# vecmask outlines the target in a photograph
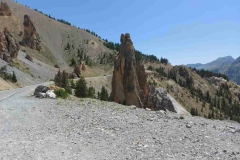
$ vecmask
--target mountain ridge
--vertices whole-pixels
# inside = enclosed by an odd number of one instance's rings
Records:
[[[223,56],[225,57],[220,57],[213,61],[209,62],[205,64],[200,63],[192,64],[188,64],[185,66],[198,69],[211,70],[213,68],[226,65],[233,62],[235,59],[231,56]]]

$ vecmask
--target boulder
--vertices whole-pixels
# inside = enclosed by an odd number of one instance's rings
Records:
[[[128,34],[122,34],[121,37],[121,42],[119,54],[116,57],[114,63],[114,67],[112,83],[112,90],[110,98],[113,101],[119,103],[123,103],[127,105],[134,105],[137,107],[144,107],[146,102],[147,92],[148,92],[147,87],[147,81],[144,67],[143,66],[140,62],[136,63],[134,49],[133,42],[131,41],[130,34],[126,33]]]
[[[50,88],[45,86],[40,85],[40,86],[37,87],[34,92],[34,95],[37,95],[39,93],[45,93],[50,90]]]
[[[0,58],[9,63],[13,60],[11,59],[17,58],[19,50],[20,50],[20,47],[17,41],[13,39],[13,37],[11,33],[9,32],[7,28],[4,28],[4,32],[0,31]]]
[[[171,100],[168,95],[167,91],[161,88],[149,87],[148,103],[148,107],[153,109],[156,110],[161,110],[173,112],[177,113],[177,112]]]
[[[38,51],[42,50],[41,49],[41,42],[39,34],[38,34],[34,25],[32,21],[31,21],[29,16],[27,15],[24,16],[24,21],[23,23],[24,27],[24,31],[22,43],[23,45],[29,47]]]
[[[53,90],[48,90],[46,93],[46,97],[49,98],[51,98],[56,99],[56,95]]]
[[[36,98],[46,98],[46,93],[36,92],[38,93],[34,94]]]
[[[0,7],[0,16],[11,16],[12,14],[12,13],[7,3],[1,2]]]

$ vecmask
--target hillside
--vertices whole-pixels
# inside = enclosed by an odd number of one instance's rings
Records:
[[[53,61],[63,68],[68,68],[68,64],[69,64],[72,57],[76,57],[77,51],[80,47],[84,46],[87,51],[87,55],[94,59],[96,59],[99,54],[105,52],[112,52],[103,45],[103,40],[89,33],[84,30],[68,25],[52,19],[38,12],[20,4],[18,4],[10,0],[0,0],[0,2],[7,2],[9,6],[13,13],[12,16],[8,17],[5,16],[0,18],[1,23],[0,30],[3,30],[4,27],[6,27],[12,32],[14,37],[19,41],[21,41],[21,37],[19,37],[20,31],[23,31],[23,19],[24,15],[29,15],[34,24],[42,42],[43,52],[48,52],[45,54],[52,54],[55,60]],[[68,43],[71,47],[66,50]]]
[[[227,56],[227,57],[218,58],[218,59],[212,62],[205,64],[202,65],[198,63],[199,64],[191,64],[185,65],[188,67],[195,68],[200,70],[201,69],[208,70],[217,73],[226,74],[229,78],[232,81],[237,82],[235,83],[240,84],[239,68],[240,64],[240,57],[235,60],[231,56]]]
[[[111,70],[112,70],[112,65],[97,65],[100,64],[99,58],[104,61],[106,56],[114,55],[110,58],[112,59],[116,53],[104,46],[104,40],[100,39],[100,37],[92,34],[85,30],[65,24],[54,19],[50,16],[46,16],[39,11],[34,10],[10,0],[0,0],[0,2],[7,2],[8,5],[12,13],[11,16],[0,16],[0,31],[3,31],[5,27],[9,30],[15,40],[21,44],[23,38],[24,24],[23,26],[24,15],[30,15],[30,19],[36,29],[37,34],[39,34],[42,49],[40,51],[21,45],[21,50],[18,55],[18,56],[14,61],[13,66],[8,66],[8,73],[15,71],[20,86],[23,86],[48,81],[53,78],[58,69],[65,70],[69,73],[73,73],[73,66],[70,67],[71,60],[74,59],[77,61],[77,55],[80,51],[84,53],[83,63],[88,63],[91,67],[86,65],[86,71],[82,72],[82,75],[86,77],[98,76],[103,75]],[[33,58],[33,62],[28,61],[24,56],[29,55]],[[27,77],[28,80],[23,80],[23,77]],[[10,83],[8,80],[3,83]],[[1,67],[8,64],[4,63]]]
[[[195,114],[204,117],[211,118],[215,118],[219,119],[226,118],[234,119],[240,121],[239,117],[240,109],[239,101],[240,91],[240,87],[232,82],[227,82],[224,80],[218,80],[218,78],[213,78],[214,80],[211,79],[212,75],[209,75],[209,72],[205,72],[201,74],[192,69],[190,69],[184,66],[175,66],[160,64],[154,64],[149,63],[145,64],[146,68],[153,70],[149,72],[148,83],[152,84],[156,86],[165,88],[176,100],[190,112],[194,115]]]
[[[240,84],[240,76],[239,72],[240,68],[240,58],[239,56],[236,60],[232,61],[233,59],[230,57],[224,60],[222,59],[215,60],[217,61],[221,60],[223,62],[221,63],[217,63],[219,64],[223,64],[221,65],[215,65],[215,67],[209,67],[209,65],[204,65],[204,67],[200,68],[202,67],[198,67],[195,69],[202,69],[209,70],[216,73],[226,74],[229,78],[232,81],[237,82],[235,83]],[[213,63],[217,64],[216,62]],[[210,65],[210,66],[214,66],[212,65]],[[211,64],[213,64],[212,62]]]
[[[224,73],[229,76],[230,79],[238,84],[240,84],[240,71],[239,73],[240,69],[240,57],[238,57],[235,61],[231,63],[232,64],[225,68],[227,69],[224,70],[220,70],[219,68],[218,72],[220,73]]]

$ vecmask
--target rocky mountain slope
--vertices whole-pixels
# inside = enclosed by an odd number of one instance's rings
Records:
[[[53,19],[51,16],[47,16],[36,10],[36,11],[10,0],[0,0],[1,4],[0,12],[1,10],[0,21],[1,23],[0,28],[1,34],[6,27],[12,37],[13,41],[17,41],[21,46],[22,55],[27,55],[35,59],[32,64],[20,55],[20,57],[14,56],[13,67],[18,70],[17,73],[25,73],[21,75],[17,74],[17,78],[20,79],[27,73],[27,77],[31,77],[33,78],[32,82],[43,82],[52,79],[60,66],[61,71],[64,69],[71,74],[74,68],[69,66],[73,57],[77,62],[77,57],[79,50],[84,52],[85,59],[93,61],[95,63],[100,54],[113,54],[113,52],[102,44],[105,42],[97,36],[79,28],[68,25]],[[93,68],[86,66],[86,71],[82,74],[85,76],[98,76],[103,75],[106,70],[102,67],[97,67]],[[3,60],[4,51],[0,50],[0,56]],[[42,70],[37,69],[39,65],[44,70],[45,74],[44,76]],[[8,59],[8,64],[10,60],[4,56],[5,60]],[[0,36],[2,39],[6,36]],[[48,66],[52,66],[50,70]],[[25,83],[20,85],[27,85]]]
[[[20,4],[18,4],[10,0],[0,0],[0,2],[7,2],[12,12],[12,16],[6,17],[1,17],[0,15],[0,20],[2,24],[0,28],[7,27],[10,31],[14,33],[14,37],[20,41],[21,41],[22,37],[19,37],[19,33],[24,31],[23,27],[24,17],[26,15],[31,16],[30,18],[34,25],[42,43],[42,48],[46,47],[50,51],[49,54],[53,54],[54,57],[59,66],[68,67],[69,60],[77,54],[77,50],[81,47],[82,43],[84,43],[84,45],[88,51],[88,55],[93,58],[97,58],[97,54],[98,55],[103,52],[110,52],[110,50],[103,45],[103,41],[97,37],[89,33],[84,30],[68,25],[52,19],[38,12]],[[69,50],[65,50],[68,44],[72,47],[68,49]],[[86,42],[90,42],[87,45]]]
[[[231,63],[231,64],[216,68],[211,71],[218,73],[223,73],[227,75],[230,79],[238,84],[240,84],[240,76],[239,72],[240,66],[240,58],[239,56],[236,60]]]
[[[151,68],[152,72],[148,72],[148,83],[165,88],[176,100],[190,112],[194,115],[199,115],[203,117],[222,119],[223,117],[232,119],[234,117],[230,116],[236,114],[234,119],[239,121],[240,106],[239,103],[239,95],[240,87],[232,82],[228,82],[222,78],[214,77],[207,72],[201,74],[192,69],[190,69],[184,66],[174,66],[155,63],[156,64],[148,63],[145,68]]]

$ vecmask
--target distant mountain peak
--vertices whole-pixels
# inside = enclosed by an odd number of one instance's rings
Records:
[[[226,65],[231,63],[235,61],[235,59],[231,56],[227,56],[223,57],[220,57],[213,61],[205,64],[198,63],[194,64],[188,64],[185,66],[195,68],[197,69],[201,69],[210,70],[214,68]]]

